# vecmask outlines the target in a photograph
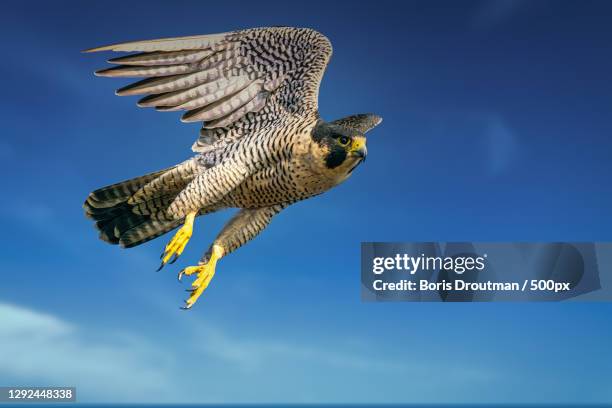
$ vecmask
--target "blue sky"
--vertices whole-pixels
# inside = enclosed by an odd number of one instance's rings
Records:
[[[611,379],[612,306],[608,303],[510,304],[375,304],[360,302],[359,245],[361,241],[478,241],[611,240],[612,222],[611,152],[612,58],[610,53],[612,4],[606,1],[496,1],[372,2],[368,3],[310,2],[14,2],[4,5],[1,17],[3,95],[0,158],[4,175],[0,217],[3,229],[0,299],[0,385],[77,385],[80,401],[265,402],[558,402],[612,402]],[[196,261],[228,218],[228,211],[197,220],[195,234],[179,262],[155,274],[159,254],[170,236],[128,251],[101,242],[80,208],[86,195],[95,188],[171,165],[188,158],[198,125],[179,124],[178,115],[137,109],[133,98],[118,98],[112,92],[124,82],[93,77],[109,55],[84,55],[82,49],[120,41],[209,33],[265,25],[292,25],[316,28],[331,38],[335,51],[319,94],[321,114],[328,120],[359,112],[377,112],[385,120],[368,138],[369,159],[347,183],[326,194],[286,209],[258,239],[221,261],[211,286],[190,313],[179,310],[186,285],[176,283],[177,270]]]

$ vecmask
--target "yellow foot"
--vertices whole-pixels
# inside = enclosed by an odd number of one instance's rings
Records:
[[[178,230],[170,242],[166,246],[161,256],[162,261],[160,266],[157,271],[161,270],[172,257],[170,264],[174,263],[182,253],[192,235],[194,220],[197,212],[193,212],[188,214],[185,219],[184,225]]]
[[[179,281],[181,280],[183,275],[191,276],[192,275],[197,275],[189,290],[191,293],[190,297],[186,300],[183,309],[190,309],[195,303],[203,292],[208,286],[215,273],[216,263],[223,255],[224,251],[222,247],[214,244],[210,258],[206,264],[188,267],[180,271],[178,277]]]

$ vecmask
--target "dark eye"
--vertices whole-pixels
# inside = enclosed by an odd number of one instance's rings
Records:
[[[350,140],[350,138],[346,136],[341,136],[338,140],[340,144],[344,146],[348,144]]]

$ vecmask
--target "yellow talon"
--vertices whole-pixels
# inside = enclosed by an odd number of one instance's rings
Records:
[[[191,295],[185,302],[186,304],[184,308],[189,309],[193,306],[203,292],[208,286],[214,275],[217,261],[223,256],[224,250],[220,245],[213,245],[212,253],[207,263],[202,265],[187,267],[180,272],[178,278],[181,279],[183,275],[188,275],[188,276],[196,274],[197,278],[192,283]]]
[[[184,250],[192,235],[194,220],[197,212],[186,214],[184,225],[179,229],[171,240],[166,246],[161,256],[162,262],[157,271],[161,270],[166,263],[174,256],[174,257],[170,263],[175,262]]]

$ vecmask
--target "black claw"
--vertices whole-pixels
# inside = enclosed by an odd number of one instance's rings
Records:
[[[173,264],[179,257],[180,256],[175,253],[169,263],[169,264]]]
[[[160,264],[159,268],[155,271],[158,272],[164,267],[165,263],[162,261],[161,266]]]
[[[194,305],[189,305],[187,301],[188,300],[184,300],[185,304],[187,305],[185,306],[180,307],[185,310],[187,310],[192,309],[190,308]]]

